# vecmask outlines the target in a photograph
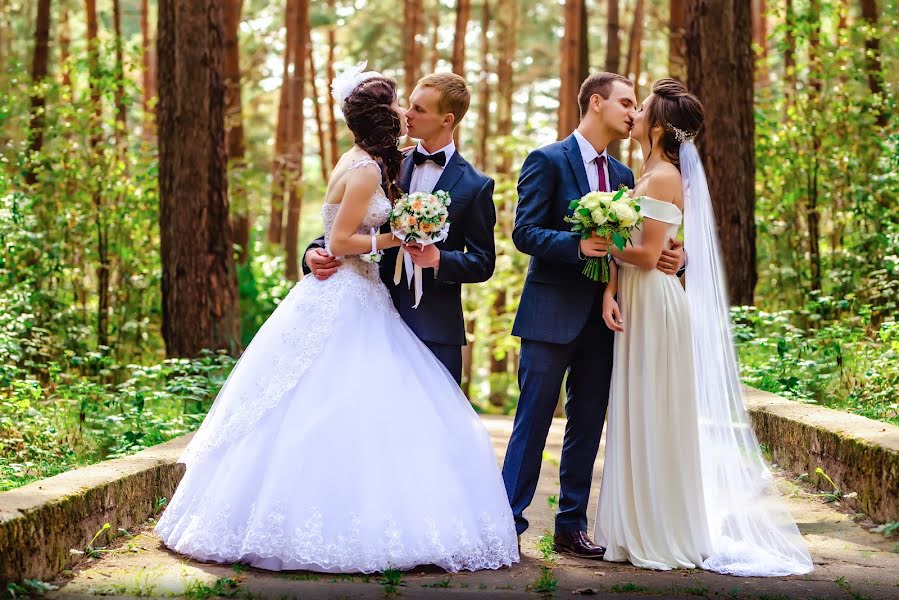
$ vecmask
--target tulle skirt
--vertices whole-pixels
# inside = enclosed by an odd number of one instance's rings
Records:
[[[186,455],[187,471],[156,529],[165,544],[175,551],[203,561],[239,562],[270,570],[300,569],[327,572],[373,572],[434,564],[450,572],[505,567],[519,560],[513,518],[487,431],[449,373],[402,321],[373,270],[344,268],[324,283],[308,277],[298,284],[247,348]],[[243,404],[257,402],[250,390],[260,390],[259,411],[247,411]],[[276,389],[290,388],[273,401],[270,381],[279,381]],[[285,380],[283,370],[291,363],[300,376]],[[323,304],[334,309],[329,316],[320,314]]]

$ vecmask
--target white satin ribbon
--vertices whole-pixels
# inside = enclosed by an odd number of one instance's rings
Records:
[[[399,285],[402,272],[405,268],[407,287],[412,288],[414,283],[414,302],[413,309],[419,306],[423,292],[423,273],[421,267],[414,264],[410,255],[400,246],[395,267],[393,281],[395,285]],[[440,242],[445,240],[448,235],[449,229],[449,223],[446,223],[436,238],[414,242],[422,246],[426,246]],[[405,232],[394,230],[393,233],[398,239],[404,239]]]

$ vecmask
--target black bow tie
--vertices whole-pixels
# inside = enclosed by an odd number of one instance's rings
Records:
[[[446,152],[440,151],[430,155],[420,152],[417,149],[413,151],[413,159],[416,166],[419,166],[430,160],[439,166],[444,167],[446,163]]]

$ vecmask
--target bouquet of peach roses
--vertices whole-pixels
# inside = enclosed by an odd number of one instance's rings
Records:
[[[421,192],[405,194],[396,202],[391,211],[389,218],[393,234],[407,244],[414,243],[424,246],[445,240],[449,231],[448,208],[451,203],[450,195],[442,190],[431,193]],[[415,281],[415,308],[417,308],[422,295],[422,277],[421,268],[413,264],[410,256],[400,247],[394,274],[394,283],[398,285],[404,264],[409,287]]]

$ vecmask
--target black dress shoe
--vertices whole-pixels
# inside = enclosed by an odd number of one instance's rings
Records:
[[[584,531],[578,531],[574,532],[556,532],[554,536],[554,549],[556,552],[568,554],[581,558],[592,559],[602,559],[606,549],[593,543]]]

